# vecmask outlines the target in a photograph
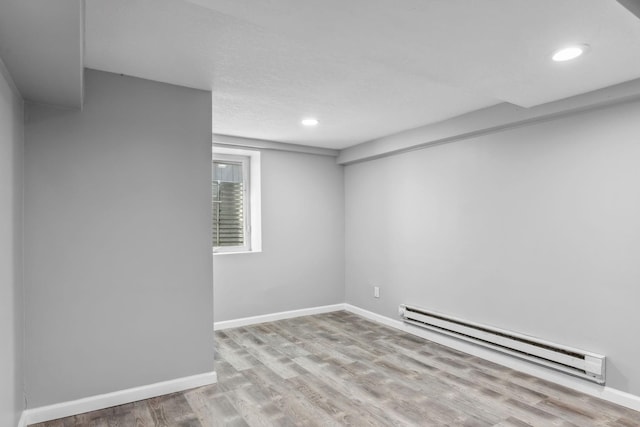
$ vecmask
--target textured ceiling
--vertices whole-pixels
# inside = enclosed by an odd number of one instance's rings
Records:
[[[597,0],[496,0],[480,2],[461,0],[86,0],[84,65],[88,67],[213,91],[213,131],[217,133],[333,148],[342,148],[403,130],[435,122],[505,101],[525,108],[569,97],[640,77],[640,20],[617,2]],[[592,46],[588,54],[571,63],[552,63],[549,58],[554,49],[570,43],[586,43]],[[305,116],[317,116],[321,125],[311,129],[302,127],[298,121]]]
[[[394,71],[415,74],[423,79],[462,88],[471,92],[526,107],[530,107],[639,77],[640,67],[640,22],[617,2],[597,0],[503,0],[481,1],[455,0],[390,0],[382,1],[360,0],[329,0],[301,2],[296,0],[261,1],[249,0],[187,0],[192,3],[242,19],[299,42],[319,52],[331,53],[336,56],[356,58],[364,66],[383,65]],[[586,43],[592,46],[592,54],[581,59],[580,66],[552,63],[548,57],[559,47],[574,43]]]
[[[489,2],[471,2],[464,0],[314,0],[310,1],[288,0],[174,0],[87,0],[86,66],[189,86],[213,89],[214,131],[218,133],[337,148],[444,119],[501,102],[530,107],[640,77],[640,21],[617,3],[598,0],[496,0]],[[550,54],[561,45],[577,42],[591,44],[591,52],[576,62],[560,64],[549,61]],[[311,130],[300,126],[299,119],[309,114],[318,117],[321,125]]]

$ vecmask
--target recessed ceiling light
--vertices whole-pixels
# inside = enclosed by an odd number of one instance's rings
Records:
[[[568,61],[576,58],[582,55],[588,49],[588,45],[576,45],[572,46],[569,46],[558,50],[554,53],[552,57],[553,61],[559,62]]]
[[[314,126],[318,125],[318,120],[314,118],[306,118],[301,121],[302,125],[311,127]]]

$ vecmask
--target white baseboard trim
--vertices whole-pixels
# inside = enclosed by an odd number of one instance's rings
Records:
[[[349,304],[345,304],[343,309],[368,319],[402,331],[406,332],[483,359],[514,369],[575,390],[640,412],[640,397],[608,386],[602,386],[568,375],[516,358],[448,336],[407,324],[399,320],[389,318]]]
[[[26,415],[26,411],[22,411],[21,415],[19,419],[17,427],[27,427]]]
[[[262,315],[242,318],[224,321],[214,322],[214,330],[220,330],[251,325],[268,322],[298,317],[331,312],[336,311],[345,310],[345,304],[343,303],[336,304],[302,309],[301,309]]]
[[[194,388],[217,383],[217,375],[215,371],[196,375],[113,392],[61,403],[25,410],[23,416],[24,420],[20,427],[28,425],[47,421],[111,407]]]

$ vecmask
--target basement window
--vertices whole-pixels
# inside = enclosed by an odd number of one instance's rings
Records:
[[[256,252],[261,251],[260,214],[260,153],[256,151],[214,146],[212,160],[212,246],[214,254],[222,254]]]

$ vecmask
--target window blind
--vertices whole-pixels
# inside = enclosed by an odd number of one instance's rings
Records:
[[[212,188],[213,238],[213,247],[230,246],[242,246],[245,244],[244,239],[244,214],[243,210],[244,202],[244,190],[242,182],[234,182],[212,181]]]

